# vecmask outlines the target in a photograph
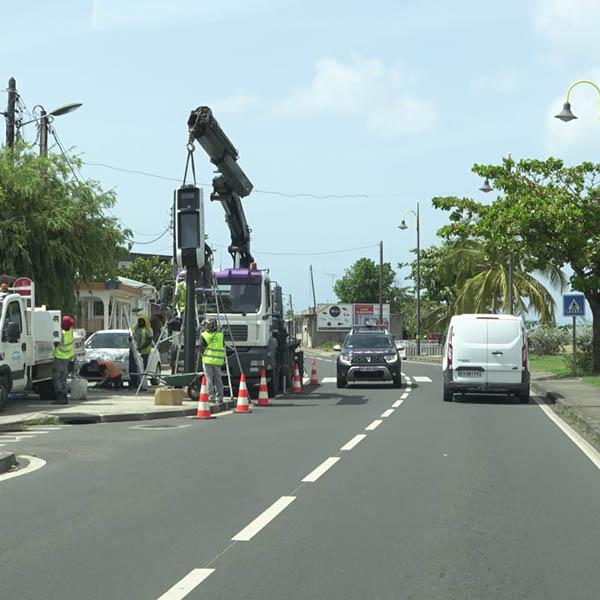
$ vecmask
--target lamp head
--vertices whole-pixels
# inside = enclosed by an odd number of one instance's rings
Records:
[[[554,117],[564,122],[568,122],[577,119],[577,116],[572,113],[571,108],[571,104],[568,102],[564,102],[562,111]]]
[[[403,219],[398,227],[400,230],[404,230],[408,229],[408,228],[404,219]]]
[[[484,181],[484,183],[480,189],[479,187],[480,191],[481,191],[485,193],[491,192],[493,189],[490,185],[489,183],[489,179],[487,177]]]

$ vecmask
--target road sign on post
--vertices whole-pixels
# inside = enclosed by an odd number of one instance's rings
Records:
[[[583,294],[563,294],[563,316],[568,317],[572,317],[572,341],[573,363],[572,370],[574,375],[576,375],[576,318],[579,316],[585,316],[585,299]]]

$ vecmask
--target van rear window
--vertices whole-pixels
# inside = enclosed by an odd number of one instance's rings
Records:
[[[498,320],[494,321],[490,320],[488,323],[488,341],[492,344],[507,344],[515,341],[520,335],[520,327],[518,322],[513,320]]]
[[[474,319],[464,319],[455,323],[454,328],[454,336],[465,343],[478,344],[487,344],[487,328],[489,321]]]

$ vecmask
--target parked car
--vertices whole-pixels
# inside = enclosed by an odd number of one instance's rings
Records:
[[[129,358],[130,352],[133,348],[130,331],[125,329],[98,330],[88,338],[84,344],[85,352],[84,362],[80,369],[80,376],[92,381],[101,379],[98,374],[90,371],[88,367],[90,361],[94,360],[101,361],[111,361],[117,364],[122,373],[122,381],[130,381],[129,368]],[[161,372],[160,355],[157,348],[154,344],[152,351],[149,357],[147,371],[159,376]],[[158,379],[154,377],[150,380],[153,385],[158,383]]]
[[[392,336],[382,331],[374,330],[369,332],[351,333],[346,337],[342,346],[338,345],[334,346],[335,350],[340,351],[337,361],[337,388],[344,388],[349,382],[382,381],[391,381],[394,387],[401,387],[401,358],[397,347]]]
[[[530,379],[527,336],[522,318],[510,315],[484,314],[453,315],[450,322],[446,342],[443,353],[443,401],[452,401],[455,393],[471,393],[517,395],[522,403],[528,403],[530,395]]]

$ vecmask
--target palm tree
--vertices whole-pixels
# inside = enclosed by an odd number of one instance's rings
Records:
[[[448,254],[448,268],[454,269],[458,291],[451,308],[453,313],[477,313],[506,311],[509,304],[508,259],[482,240],[472,239],[453,243],[454,247]],[[522,262],[517,258],[514,262],[513,275],[513,295],[516,313],[525,316],[532,309],[539,315],[541,323],[553,323],[556,309],[556,303],[551,293],[540,280],[524,270]],[[560,269],[549,266],[537,272],[550,282],[551,287],[563,291],[566,286],[566,277]]]

